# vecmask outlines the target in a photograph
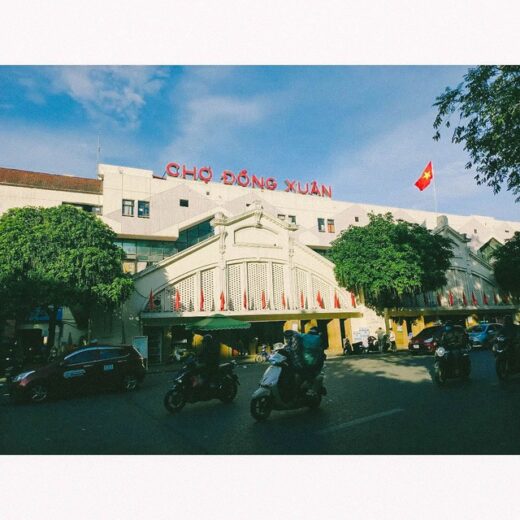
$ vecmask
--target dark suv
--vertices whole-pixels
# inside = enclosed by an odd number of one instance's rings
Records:
[[[75,392],[102,387],[118,387],[127,391],[134,390],[144,378],[146,372],[143,357],[131,346],[96,345],[82,348],[60,358],[45,366],[21,372],[10,380],[10,395],[16,401],[44,402],[51,396],[60,394],[65,395]]]
[[[431,353],[435,352],[436,349],[444,328],[441,324],[438,326],[425,327],[420,333],[413,337],[411,339],[408,346],[409,351],[413,354],[422,352]]]

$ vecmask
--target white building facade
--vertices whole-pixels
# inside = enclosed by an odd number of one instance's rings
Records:
[[[123,308],[112,316],[101,316],[95,322],[95,335],[100,341],[127,342],[138,336],[148,336],[152,360],[163,362],[173,344],[190,339],[183,336],[183,323],[217,312],[253,322],[251,337],[243,338],[246,350],[252,341],[274,342],[285,327],[302,329],[315,324],[326,337],[333,352],[340,351],[343,338],[358,339],[385,322],[365,307],[359,297],[340,288],[335,281],[332,263],[323,255],[339,233],[350,226],[367,225],[369,213],[392,213],[395,218],[417,223],[451,238],[455,244],[455,256],[448,274],[448,285],[440,291],[404,301],[400,309],[390,309],[387,317],[394,322],[398,345],[406,346],[408,331],[416,332],[433,320],[450,314],[464,319],[495,318],[515,310],[508,297],[497,288],[487,253],[520,231],[520,222],[505,221],[483,216],[437,215],[431,212],[346,202],[334,200],[331,186],[288,179],[261,178],[244,172],[214,172],[210,169],[170,163],[160,176],[149,170],[99,164],[96,180],[0,168],[0,214],[12,207],[71,204],[96,214],[115,231],[126,254],[124,268],[135,275],[135,292]]]

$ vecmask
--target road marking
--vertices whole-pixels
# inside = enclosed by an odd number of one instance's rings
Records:
[[[330,433],[368,422],[384,417],[392,415],[397,413],[404,412],[404,409],[400,408],[396,408],[383,412],[378,413],[364,417],[345,422],[338,425],[334,426],[321,430],[317,431],[316,433],[321,435]]]

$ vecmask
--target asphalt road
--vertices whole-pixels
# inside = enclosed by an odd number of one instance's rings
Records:
[[[133,393],[105,393],[58,400],[38,405],[13,405],[4,395],[0,401],[0,454],[516,454],[520,453],[520,379],[512,379],[505,385],[499,384],[494,371],[494,358],[489,351],[473,351],[471,355],[473,369],[470,382],[452,380],[442,389],[433,384],[431,376],[433,361],[432,356],[410,356],[404,353],[333,359],[326,362],[326,384],[328,392],[319,410],[274,411],[266,423],[256,423],[249,414],[250,398],[266,365],[238,365],[237,371],[241,384],[237,398],[232,404],[226,405],[217,400],[187,405],[180,414],[171,415],[163,407],[162,401],[171,377],[169,373],[149,374],[141,388]]]

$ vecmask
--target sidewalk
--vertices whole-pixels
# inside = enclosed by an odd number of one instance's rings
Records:
[[[391,355],[399,355],[408,354],[408,349],[399,349],[395,352],[389,352],[381,354],[374,352],[367,355],[352,355],[346,356],[339,354],[328,356],[326,362],[337,361],[348,359],[358,359],[370,357],[375,357]],[[163,364],[155,364],[148,367],[147,375],[152,374],[171,373],[176,372],[183,366],[183,362],[173,362],[175,363]],[[222,359],[221,363],[229,361],[235,361],[239,365],[246,365],[255,364],[267,366],[267,362],[261,363],[255,362],[255,355],[247,355],[249,356]]]

